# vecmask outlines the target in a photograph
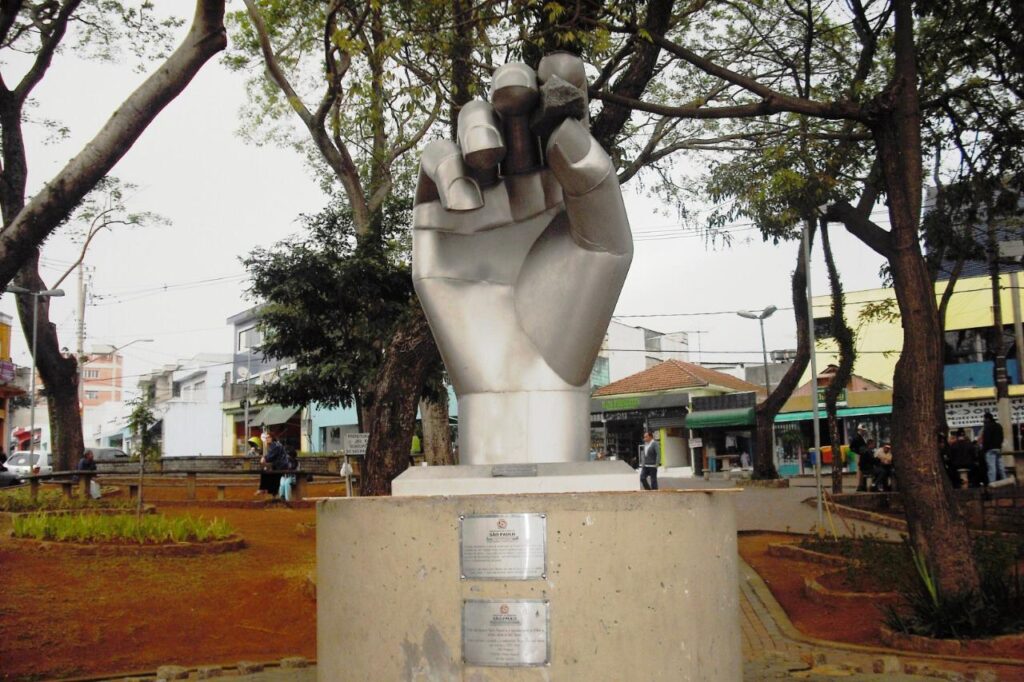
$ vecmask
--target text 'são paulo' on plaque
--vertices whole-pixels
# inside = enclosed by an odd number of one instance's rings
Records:
[[[465,663],[469,665],[495,667],[518,667],[547,665],[550,661],[549,616],[549,602],[541,600],[464,600],[463,605],[463,655]]]
[[[462,516],[460,530],[461,575],[463,579],[486,580],[533,580],[546,578],[546,515],[534,513],[511,513],[513,514]]]

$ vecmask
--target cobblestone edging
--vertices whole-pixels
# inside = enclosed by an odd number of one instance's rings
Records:
[[[840,556],[818,552],[811,550],[805,549],[796,545],[785,543],[772,543],[768,545],[768,554],[775,557],[792,559],[811,562],[829,566],[836,566],[843,567],[849,564],[849,560]]]
[[[884,624],[880,626],[881,639],[888,645],[903,650],[948,656],[957,656],[967,653],[964,641],[952,639],[937,639],[905,633],[896,632]],[[1024,633],[1019,633],[971,641],[983,646],[987,643],[1001,645],[1006,643],[1018,645],[1018,650],[1024,650]]]
[[[814,577],[805,577],[804,584],[804,593],[812,602],[822,605],[826,605],[853,601],[870,600],[876,602],[895,602],[899,595],[895,592],[861,592],[833,590],[820,584],[817,579],[821,575]]]
[[[12,535],[10,541],[24,549],[46,552],[64,552],[81,556],[169,556],[180,557],[219,554],[240,550],[246,547],[245,540],[238,536],[205,542],[165,543],[159,544],[111,543],[82,543],[38,540],[30,538],[17,538]]]

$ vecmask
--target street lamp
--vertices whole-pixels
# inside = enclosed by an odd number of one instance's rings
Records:
[[[32,467],[35,442],[36,372],[36,362],[38,327],[38,305],[40,297],[61,297],[65,295],[64,291],[60,289],[34,291],[15,285],[8,285],[6,291],[17,294],[24,294],[33,296],[33,315],[32,354],[30,400],[30,435],[29,466]]]
[[[747,319],[759,320],[761,334],[764,372],[764,376],[766,395],[770,393],[770,385],[768,365],[763,321],[776,312],[777,308],[773,305],[769,305],[760,312],[738,311],[737,315]]]

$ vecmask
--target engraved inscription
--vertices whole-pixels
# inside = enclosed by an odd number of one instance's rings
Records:
[[[528,580],[543,579],[546,575],[546,519],[544,514],[510,514],[498,515],[467,516],[462,518],[460,544],[462,577],[467,579],[488,580]]]
[[[463,658],[467,664],[476,666],[505,667],[543,666],[550,663],[549,602],[541,600],[466,600],[463,604]]]

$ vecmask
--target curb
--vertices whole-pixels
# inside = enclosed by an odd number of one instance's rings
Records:
[[[767,585],[752,567],[739,557],[740,576],[750,587],[779,629],[783,636],[797,642],[819,648],[840,650],[869,655],[892,655],[915,659],[924,659],[945,660],[958,663],[972,663],[1010,666],[1024,668],[1024,660],[987,657],[976,657],[957,655],[948,655],[855,644],[815,638],[804,634],[795,627],[784,610],[771,593]]]

